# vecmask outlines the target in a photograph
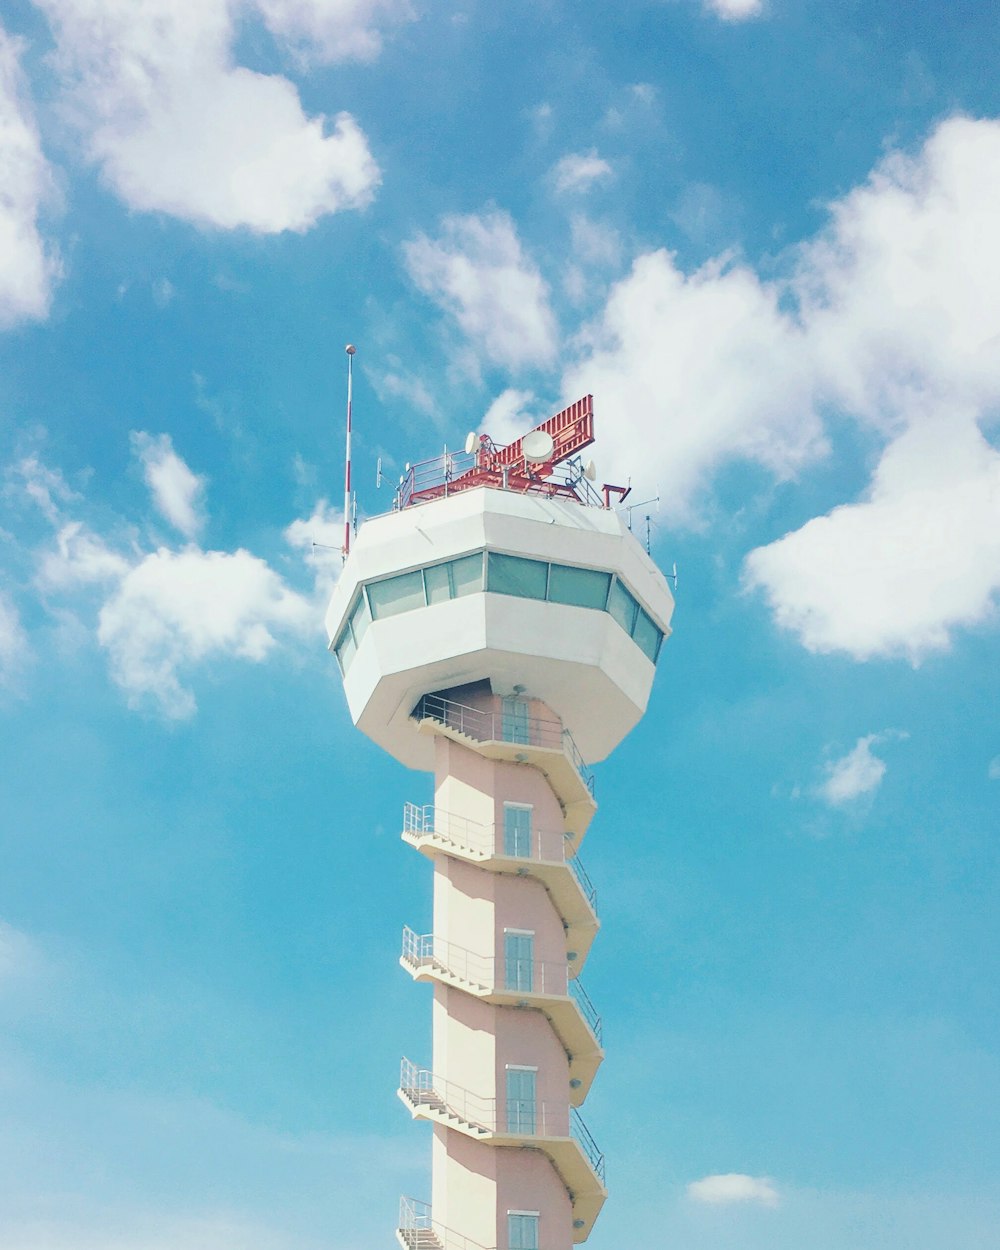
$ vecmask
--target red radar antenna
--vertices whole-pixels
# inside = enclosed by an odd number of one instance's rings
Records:
[[[582,465],[578,454],[594,441],[593,397],[587,395],[548,419],[509,445],[498,447],[487,434],[469,434],[464,453],[451,453],[412,466],[402,480],[397,495],[397,507],[402,508],[459,491],[484,486],[564,498],[600,506],[602,501],[590,485],[594,475],[593,465]]]

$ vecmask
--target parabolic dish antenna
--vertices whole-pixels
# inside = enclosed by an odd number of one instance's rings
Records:
[[[596,466],[594,460],[590,459],[584,467],[584,476],[587,480],[592,482],[596,480],[597,472]]]
[[[522,452],[526,462],[534,464],[544,463],[551,458],[554,450],[554,441],[551,434],[543,430],[537,429],[525,435],[521,441]]]
[[[470,454],[476,450],[479,442],[479,435],[474,431],[469,432],[465,441],[464,448],[465,452]]]

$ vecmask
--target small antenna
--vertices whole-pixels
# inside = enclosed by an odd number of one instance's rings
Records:
[[[382,458],[378,456],[376,470],[376,488],[380,489],[382,485],[383,474],[382,473]]]
[[[353,357],[356,352],[356,347],[351,344],[346,344],[345,351],[348,357],[348,372],[347,395],[345,476],[344,519],[344,536],[343,557],[345,562],[350,552],[351,526],[351,446],[352,424],[352,371]]]
[[[660,497],[658,493],[656,497],[623,506],[628,515],[628,526],[630,533],[632,529],[632,513],[634,509],[641,508],[653,503],[657,505],[656,511],[659,511]],[[647,523],[649,518],[647,514]]]

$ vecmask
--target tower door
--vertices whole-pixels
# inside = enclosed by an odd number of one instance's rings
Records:
[[[507,1093],[507,1132],[512,1133],[534,1135],[536,1131],[536,1086],[537,1070],[532,1068],[508,1067],[506,1075]]]
[[[502,726],[503,740],[508,742],[524,744],[529,744],[529,729],[528,706],[526,701],[516,697],[504,697],[502,703]]]
[[[534,958],[534,933],[514,930],[506,930],[504,936],[504,960],[505,966],[504,983],[505,989],[531,993],[533,988]]]
[[[508,856],[531,857],[532,807],[523,805],[504,804],[504,854]]]

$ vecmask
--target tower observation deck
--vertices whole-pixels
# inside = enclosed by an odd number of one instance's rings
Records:
[[[666,580],[609,503],[617,487],[595,491],[577,453],[593,440],[593,408],[588,396],[508,447],[498,447],[485,435],[471,436],[465,451],[408,468],[390,513],[370,519],[360,528],[325,618],[355,724],[403,765],[434,774],[433,802],[406,803],[401,838],[431,861],[434,877],[432,921],[403,930],[400,962],[411,977],[432,987],[432,1056],[402,1061],[398,1094],[413,1117],[432,1124],[432,1200],[402,1199],[396,1236],[404,1250],[563,1250],[587,1238],[606,1197],[604,1158],[579,1111],[604,1056],[601,1018],[579,976],[599,926],[595,890],[581,863],[579,847],[597,808],[591,764],[606,758],[644,713],[674,603]]]

